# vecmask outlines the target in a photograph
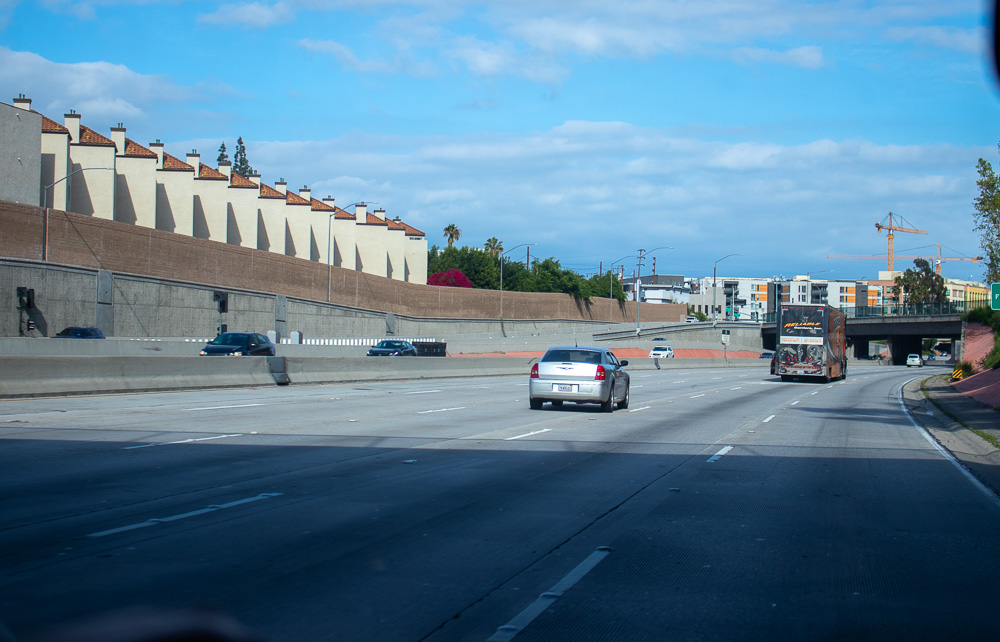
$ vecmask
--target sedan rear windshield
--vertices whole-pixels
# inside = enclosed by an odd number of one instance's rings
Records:
[[[598,364],[602,363],[602,356],[600,352],[590,350],[568,349],[559,349],[555,350],[549,350],[540,361],[547,362],[569,362]]]

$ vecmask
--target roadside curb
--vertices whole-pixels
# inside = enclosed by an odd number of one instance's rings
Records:
[[[965,397],[954,391],[948,383],[947,374],[915,378],[904,386],[904,400],[909,403],[912,418],[917,422],[968,471],[996,494],[1000,496],[1000,450],[972,430],[1000,437],[1000,427],[996,426],[1000,414],[974,400]]]

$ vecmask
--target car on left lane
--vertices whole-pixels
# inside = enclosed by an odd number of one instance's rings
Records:
[[[203,356],[276,356],[276,347],[266,335],[250,332],[224,332],[208,343],[199,353]]]
[[[627,360],[619,361],[611,351],[603,348],[578,346],[557,346],[548,349],[539,362],[532,366],[529,378],[529,407],[534,410],[541,409],[544,402],[551,402],[553,407],[560,407],[564,402],[585,403],[599,403],[603,412],[612,412],[616,403],[618,408],[625,409],[629,404],[630,376],[623,368],[629,364]]]
[[[367,351],[367,356],[417,356],[417,350],[410,342],[399,340],[382,340]]]

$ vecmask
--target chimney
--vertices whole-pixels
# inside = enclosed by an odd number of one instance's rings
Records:
[[[231,182],[232,176],[232,163],[229,161],[223,161],[219,163],[218,170],[228,178]]]
[[[70,136],[70,140],[75,143],[80,143],[80,122],[81,116],[71,109],[70,113],[64,115],[64,126],[69,130]]]
[[[126,148],[125,137],[126,129],[120,121],[117,126],[111,128],[111,138],[117,149],[117,155],[121,156],[125,154],[125,146]]]
[[[326,197],[322,199],[322,202],[330,206],[331,207],[335,207],[335,198],[329,195],[326,196]]]
[[[163,161],[164,145],[158,138],[154,143],[150,143],[149,146],[150,150],[157,154],[158,159],[157,163],[159,168],[163,168]]]
[[[282,194],[285,195],[287,191],[287,182],[281,177],[278,182],[275,183],[275,189]]]
[[[300,197],[308,201],[312,200],[311,199],[311,191],[307,186],[303,186],[298,193]]]
[[[367,218],[367,205],[364,203],[358,203],[355,208],[355,214],[359,222],[365,222]]]
[[[31,105],[32,101],[29,97],[28,99],[23,93],[13,100],[13,105],[18,108],[28,111],[32,110],[31,109]]]
[[[195,178],[200,177],[200,154],[194,149],[186,155],[186,160],[187,164],[193,167],[195,174]]]
[[[249,177],[249,181],[250,180],[257,185],[260,186],[261,182],[261,175],[255,171],[253,171]]]
[[[385,213],[385,209],[381,208],[377,209],[375,209],[372,213],[378,218],[382,220],[386,220]]]

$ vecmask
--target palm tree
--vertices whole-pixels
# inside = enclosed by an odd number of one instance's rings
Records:
[[[499,241],[496,237],[492,237],[488,239],[484,245],[484,249],[489,253],[495,257],[499,256],[503,250],[503,246],[502,241]]]
[[[458,240],[461,235],[461,231],[456,225],[452,223],[444,228],[444,236],[447,240],[447,243],[449,247],[453,246],[454,242]]]

